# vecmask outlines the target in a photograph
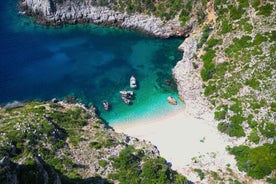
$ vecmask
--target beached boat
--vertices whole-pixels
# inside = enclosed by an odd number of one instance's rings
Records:
[[[170,104],[177,105],[177,103],[176,99],[173,98],[175,97],[169,96],[167,99],[167,100]]]
[[[106,111],[109,110],[109,103],[107,102],[103,102],[103,106]]]
[[[126,104],[130,104],[131,102],[129,99],[123,96],[121,96],[121,98]]]
[[[136,82],[136,78],[133,76],[131,76],[130,81],[130,87],[132,88],[136,88],[137,86]]]
[[[120,91],[121,96],[123,96],[127,98],[132,98],[134,94],[134,92],[132,91]]]

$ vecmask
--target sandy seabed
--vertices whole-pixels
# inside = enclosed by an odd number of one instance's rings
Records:
[[[122,125],[114,126],[115,131],[122,133],[141,139],[149,141],[158,147],[161,156],[163,157],[172,164],[172,168],[188,177],[189,180],[196,181],[199,179],[197,174],[191,171],[195,168],[206,169],[215,171],[219,169],[225,170],[227,166],[226,165],[230,166],[232,170],[237,170],[236,165],[235,167],[236,162],[233,156],[228,153],[225,148],[229,145],[234,146],[231,140],[217,131],[216,124],[203,120],[194,118],[188,115],[185,111],[185,109],[181,109],[164,117],[145,122],[138,122]]]

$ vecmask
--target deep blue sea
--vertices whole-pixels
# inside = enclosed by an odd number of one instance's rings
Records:
[[[167,79],[173,81],[171,71],[176,62],[181,59],[182,55],[177,49],[183,40],[177,39],[163,40],[140,34],[136,32],[90,25],[70,25],[59,28],[50,28],[34,24],[31,19],[17,15],[16,0],[8,0],[0,2],[0,96],[0,105],[17,100],[21,101],[28,100],[49,100],[53,98],[63,99],[69,95],[73,95],[81,102],[96,106],[101,117],[111,124],[134,121],[141,118],[145,120],[157,115],[165,114],[178,108],[167,103],[166,98],[171,95],[177,98],[176,86],[165,84]],[[136,95],[132,105],[127,105],[122,102],[119,91],[129,89],[129,79],[131,75],[135,76],[140,87],[134,91]],[[111,111],[105,112],[102,106],[102,101],[109,101],[112,107]]]

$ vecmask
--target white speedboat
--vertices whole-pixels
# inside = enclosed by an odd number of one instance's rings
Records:
[[[125,97],[129,96],[131,97],[135,94],[134,93],[133,91],[120,91],[120,94],[123,96],[127,96]]]
[[[131,76],[130,81],[130,88],[136,88],[137,87],[136,80],[134,76]]]

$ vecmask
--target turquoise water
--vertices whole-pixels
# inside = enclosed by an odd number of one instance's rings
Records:
[[[173,81],[171,71],[176,62],[181,59],[183,54],[176,49],[183,40],[177,39],[162,40],[154,38],[131,31],[122,30],[114,28],[106,28],[93,25],[81,25],[67,26],[60,28],[48,28],[34,24],[30,19],[16,15],[16,1],[10,0],[11,1],[0,2],[1,21],[0,34],[0,102],[2,104],[16,100],[49,100],[54,97],[62,99],[69,95],[74,95],[79,101],[89,105],[93,104],[97,107],[100,116],[108,123],[112,125],[122,123],[134,121],[138,119],[148,120],[156,116],[170,112],[180,108],[180,106],[173,106],[167,103],[166,99],[169,94],[177,98],[176,85],[167,86],[165,80]],[[129,90],[129,79],[131,75],[135,76],[139,84],[139,88],[134,90],[135,94],[135,98],[132,105],[128,105],[124,104],[120,97],[119,90]],[[112,107],[110,111],[104,111],[102,104],[103,101],[108,101]]]

